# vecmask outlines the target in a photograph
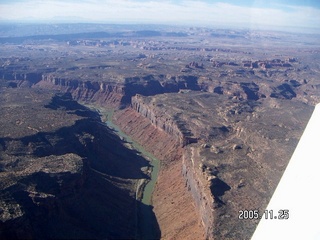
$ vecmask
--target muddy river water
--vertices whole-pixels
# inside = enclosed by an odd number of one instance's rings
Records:
[[[147,239],[154,238],[156,233],[154,231],[153,227],[154,223],[150,223],[156,219],[152,210],[152,195],[157,179],[159,171],[160,165],[160,161],[147,151],[139,144],[133,140],[130,136],[126,135],[119,127],[112,122],[113,111],[108,111],[106,115],[107,115],[107,119],[105,122],[108,127],[113,130],[116,135],[117,135],[123,140],[128,143],[127,146],[139,152],[140,155],[149,161],[150,166],[148,170],[149,172],[150,180],[145,182],[142,178],[138,183],[136,197],[138,196],[141,190],[142,196],[141,202],[143,207],[138,208],[138,221],[140,236],[139,238],[143,239]]]

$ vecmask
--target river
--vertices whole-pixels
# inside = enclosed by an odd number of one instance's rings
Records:
[[[155,216],[152,210],[152,194],[154,190],[158,175],[160,166],[160,161],[147,151],[139,144],[133,140],[130,136],[126,135],[119,127],[112,122],[113,109],[106,112],[102,112],[107,118],[105,122],[108,127],[113,130],[116,135],[117,135],[126,142],[128,147],[140,152],[141,156],[148,160],[150,165],[149,170],[150,176],[150,180],[148,181],[141,179],[137,187],[136,194],[136,198],[139,198],[139,192],[142,191],[142,197],[141,201],[142,203],[138,210],[138,216],[139,234],[139,238],[144,239],[153,239],[156,237],[157,233],[154,232],[154,225],[154,221],[156,221]]]

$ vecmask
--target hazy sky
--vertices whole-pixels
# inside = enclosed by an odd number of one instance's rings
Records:
[[[48,22],[90,22],[113,23],[152,23],[175,24],[198,25],[210,26],[225,25],[244,25],[248,27],[262,27],[268,25],[278,27],[283,26],[316,28],[320,28],[320,0],[273,0],[269,1],[263,0],[218,0],[214,1],[204,0],[193,1],[183,0],[166,0],[162,1],[156,0],[49,0],[0,0],[0,21],[23,21],[33,22],[37,21]]]

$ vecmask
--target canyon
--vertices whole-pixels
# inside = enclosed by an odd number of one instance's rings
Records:
[[[242,220],[238,218],[240,210],[256,209],[263,212],[296,146],[316,103],[320,102],[319,66],[316,62],[320,54],[315,35],[307,37],[288,33],[258,32],[259,38],[246,31],[236,33],[247,39],[239,42],[228,36],[229,32],[219,35],[217,30],[185,29],[177,34],[164,33],[150,36],[150,32],[134,32],[130,37],[89,35],[65,36],[51,40],[19,37],[19,44],[3,38],[0,48],[2,52],[0,73],[2,128],[0,137],[1,149],[1,211],[0,236],[4,238],[145,238],[139,226],[139,208],[148,212],[155,238],[172,239],[250,239],[259,220]],[[143,204],[135,195],[140,179],[150,179],[150,164],[147,159],[104,124],[107,111],[113,111],[112,122],[160,161],[160,170],[150,205]],[[290,41],[291,45],[282,44],[283,40]],[[308,42],[303,47],[298,40]],[[92,106],[100,112],[84,106]],[[42,223],[37,218],[46,219]]]

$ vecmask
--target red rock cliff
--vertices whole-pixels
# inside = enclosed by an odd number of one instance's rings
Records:
[[[111,82],[101,82],[97,81],[95,82],[69,79],[65,78],[59,78],[49,74],[42,77],[44,79],[37,84],[38,87],[43,87],[57,89],[71,93],[74,99],[82,101],[94,103],[99,104],[106,104],[109,106],[119,106],[119,104],[124,95],[124,88],[122,85]]]
[[[140,112],[130,108],[117,112],[114,116],[114,120],[122,129],[125,132],[131,136],[142,145],[147,150],[155,155],[161,162],[161,167],[156,186],[154,191],[152,200],[154,209],[161,232],[162,239],[205,239],[204,229],[201,223],[198,211],[195,207],[193,198],[187,187],[186,180],[182,174],[183,165],[182,158],[184,150],[180,141],[181,132],[176,128],[171,119],[161,118],[157,117],[157,114],[147,107],[147,105],[138,104],[137,100],[133,100],[135,106]],[[153,125],[150,119],[153,119]]]

